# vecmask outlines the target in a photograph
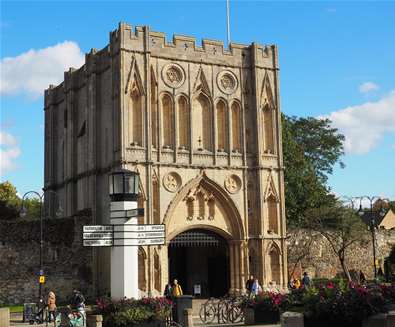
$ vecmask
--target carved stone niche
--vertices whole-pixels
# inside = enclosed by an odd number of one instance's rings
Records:
[[[217,84],[220,90],[224,93],[229,95],[234,93],[236,90],[238,86],[238,81],[236,75],[232,72],[228,70],[225,70],[220,72],[217,76]]]
[[[185,74],[183,68],[179,65],[175,63],[172,63],[165,65],[162,70],[162,78],[165,84],[170,87],[173,88],[179,88],[184,83],[185,79]]]
[[[242,182],[240,178],[236,175],[232,174],[227,177],[224,182],[224,185],[227,191],[232,194],[235,194],[239,192],[241,188],[242,184]]]
[[[167,191],[174,193],[174,192],[178,191],[182,183],[182,181],[181,177],[178,173],[174,172],[170,172],[163,177],[163,185]]]

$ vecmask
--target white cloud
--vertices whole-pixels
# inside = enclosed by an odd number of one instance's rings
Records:
[[[368,93],[379,89],[379,86],[376,84],[372,82],[365,82],[359,86],[359,91],[362,93]]]
[[[333,126],[339,129],[340,132],[345,135],[345,150],[347,153],[362,154],[367,153],[375,147],[386,133],[395,133],[395,90],[394,90],[376,102],[367,102],[363,104],[349,107],[333,112],[326,116],[333,122]]]
[[[0,130],[0,176],[3,176],[7,172],[15,169],[16,167],[15,160],[21,153],[18,143],[14,136],[10,134]]]
[[[5,95],[24,92],[31,96],[35,97],[43,95],[45,89],[51,84],[58,84],[63,80],[64,72],[71,67],[79,68],[84,62],[84,55],[76,42],[66,41],[50,47],[36,50],[32,49],[15,57],[7,57],[1,60],[0,65],[1,78],[0,81],[0,94]]]

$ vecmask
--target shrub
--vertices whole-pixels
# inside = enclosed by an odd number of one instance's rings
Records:
[[[313,288],[306,290],[302,300],[304,308],[304,313],[307,320],[314,324],[325,322],[329,325],[344,326],[359,326],[362,320],[369,316],[377,313],[386,311],[385,306],[386,302],[380,287],[367,287],[351,283],[347,285],[337,285],[329,281],[326,285],[317,288]]]
[[[144,298],[139,300],[127,299],[116,301],[109,298],[99,298],[97,301],[97,313],[103,315],[104,327],[129,327],[135,324],[156,320],[165,320],[171,315],[172,302],[164,297],[159,297],[157,298]]]

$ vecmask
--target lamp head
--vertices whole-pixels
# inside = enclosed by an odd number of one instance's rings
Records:
[[[111,201],[137,201],[138,196],[139,192],[139,173],[130,171],[125,169],[121,169],[111,173],[109,176],[109,194]]]

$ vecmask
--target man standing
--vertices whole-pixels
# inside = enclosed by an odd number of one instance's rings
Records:
[[[254,276],[252,275],[251,274],[249,279],[248,279],[246,283],[246,287],[247,295],[250,295],[252,291],[252,287],[254,282]]]
[[[178,280],[176,279],[175,278],[173,282],[172,293],[173,297],[177,297],[183,295],[182,289],[180,285],[178,284]]]
[[[310,280],[310,279],[307,272],[304,272],[303,275],[302,284],[304,288],[309,288],[311,283]]]

